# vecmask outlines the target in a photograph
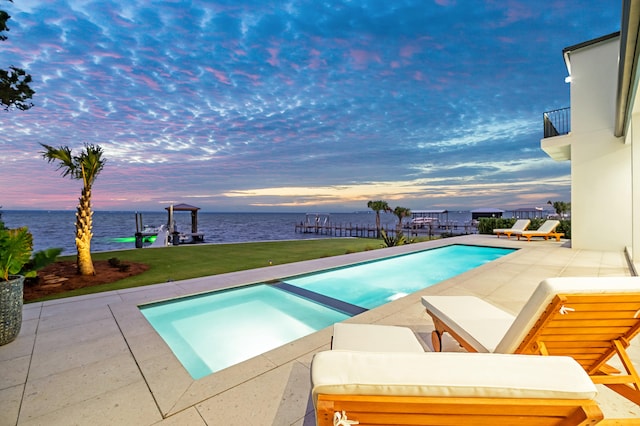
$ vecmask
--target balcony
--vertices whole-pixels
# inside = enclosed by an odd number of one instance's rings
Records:
[[[569,134],[571,125],[570,120],[570,107],[549,111],[543,113],[544,133],[543,138],[547,138]]]
[[[553,159],[557,161],[565,161],[571,159],[571,142],[572,138],[570,134],[571,127],[570,120],[571,116],[569,107],[543,113],[544,129],[544,135],[541,141],[541,148]]]

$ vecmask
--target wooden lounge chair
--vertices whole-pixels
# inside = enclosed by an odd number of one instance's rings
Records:
[[[594,399],[598,390],[578,363],[568,357],[538,357],[502,354],[383,352],[333,350],[316,353],[311,363],[312,398],[316,412],[316,425],[324,426],[359,424],[368,425],[594,425],[604,417]]]
[[[506,235],[509,239],[512,234],[526,230],[530,223],[530,219],[518,219],[511,228],[498,228],[493,230],[494,233],[499,239],[500,235]]]
[[[514,316],[478,298],[471,296],[423,296],[422,301],[428,314],[433,318],[435,329],[432,334],[432,343],[436,351],[441,350],[443,333],[447,332],[463,347],[469,351],[476,352],[553,355],[571,356],[579,362],[594,382],[607,386],[635,403],[640,405],[640,378],[626,351],[631,341],[640,331],[640,277],[580,277],[572,278],[549,278],[541,282],[518,315]],[[625,371],[621,372],[607,364],[614,356],[618,357]]]
[[[527,238],[527,241],[531,241],[531,237],[542,237],[546,240],[553,236],[558,242],[563,235],[564,237],[564,233],[555,232],[555,229],[559,226],[560,222],[557,220],[547,220],[536,230],[528,230],[518,231],[514,232],[515,236],[516,234],[519,241],[521,237]]]

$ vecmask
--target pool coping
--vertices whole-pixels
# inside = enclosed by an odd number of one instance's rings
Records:
[[[157,285],[154,292],[141,294],[133,288],[129,293],[131,297],[122,296],[126,301],[109,304],[110,310],[163,416],[168,417],[217,395],[299,358],[327,349],[331,338],[331,326],[249,359],[199,379],[193,379],[162,338],[141,313],[139,306],[213,291],[258,284],[283,278],[326,270],[328,263],[320,260],[274,266],[225,275],[224,283],[218,283],[211,279],[201,278],[182,281],[179,292],[174,286]],[[384,249],[388,251],[388,256],[381,256],[380,250],[356,253],[330,258],[333,269],[378,259],[412,253],[455,244],[505,248],[504,243],[494,240],[496,244],[470,244],[451,238]],[[374,321],[381,311],[393,312],[406,308],[406,296],[347,319],[359,322]],[[512,256],[517,250],[500,258],[457,275],[462,278],[467,274],[477,273],[506,257]],[[427,288],[443,284],[439,283]],[[420,293],[426,289],[411,294]]]

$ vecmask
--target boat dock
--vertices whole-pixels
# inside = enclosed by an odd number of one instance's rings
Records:
[[[295,225],[295,233],[314,233],[320,235],[346,237],[377,238],[377,232],[375,225],[341,224],[313,225],[306,225],[301,222]],[[414,237],[423,236],[427,236],[431,237],[445,234],[449,236],[473,234],[477,233],[477,227],[469,224],[463,225],[454,225],[438,227],[428,226],[419,227],[415,226],[411,227],[403,226],[402,232],[407,236]],[[396,227],[390,227],[382,226],[380,230],[384,230],[388,235],[394,235],[398,232]]]
[[[328,224],[309,224],[300,222],[295,224],[295,233],[314,233],[320,235],[326,235],[352,237],[358,237],[377,238],[377,230],[375,226],[369,225],[336,224],[326,223]],[[395,229],[389,229],[382,227],[388,233],[395,233]]]
[[[304,221],[295,224],[295,233],[302,233],[344,237],[377,238],[378,232],[375,225],[369,224],[341,224],[331,223],[329,214],[307,214]],[[461,225],[455,221],[442,221],[416,220],[409,223],[403,224],[402,232],[409,237],[430,237],[446,235],[448,236],[472,234],[477,233],[477,225],[471,221]],[[397,225],[383,225],[380,229],[385,231],[389,236],[395,236],[398,231]]]
[[[135,248],[143,248],[146,242],[155,236],[155,240],[151,243],[150,247],[163,247],[173,245],[200,243],[204,242],[204,234],[198,231],[198,223],[197,214],[200,208],[186,204],[172,205],[164,209],[168,211],[168,220],[166,225],[162,225],[154,229],[147,227],[143,224],[142,213],[136,213],[135,218],[136,222],[135,243]],[[174,212],[179,211],[186,211],[191,213],[191,232],[178,232],[174,218]]]

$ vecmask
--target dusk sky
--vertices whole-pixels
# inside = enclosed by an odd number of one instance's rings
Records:
[[[544,206],[547,201],[570,201],[570,162],[554,162],[540,148],[543,112],[569,106],[569,86],[561,49],[620,30],[620,0],[519,1],[515,0],[383,0],[323,1],[227,0],[219,1],[51,0],[17,0],[0,2],[0,6],[10,14],[8,40],[0,43],[0,68],[23,67],[33,76],[34,106],[30,111],[0,111],[0,205],[4,209],[75,209],[82,185],[63,176],[42,158],[40,143],[79,150],[87,142],[104,148],[107,163],[92,189],[94,210],[161,210],[170,203],[189,203],[208,211],[317,211],[336,212],[366,210],[367,201],[383,199],[393,207],[464,209]]]

